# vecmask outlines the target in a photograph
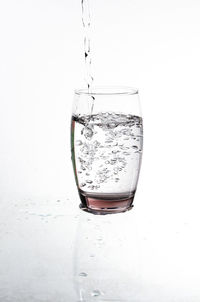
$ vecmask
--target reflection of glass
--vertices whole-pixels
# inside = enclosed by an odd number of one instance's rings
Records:
[[[143,130],[139,99],[137,90],[130,88],[116,87],[118,88],[100,88],[94,89],[90,92],[84,89],[75,91],[75,97],[72,118],[71,134],[72,148],[72,159],[76,181],[81,201],[80,206],[83,210],[97,214],[103,214],[123,212],[131,208],[137,185],[142,156]]]
[[[133,302],[144,301],[140,300],[142,283],[141,266],[141,259],[139,241],[137,234],[136,216],[132,213],[128,212],[123,215],[112,215],[100,216],[89,215],[83,212],[80,212],[79,222],[77,230],[74,255],[74,283],[78,302]]]

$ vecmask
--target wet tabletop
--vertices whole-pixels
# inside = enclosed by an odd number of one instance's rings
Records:
[[[89,239],[87,235],[97,237],[98,243],[95,248],[94,254],[90,253],[90,257],[100,257],[100,262],[104,265],[102,248],[114,264],[116,270],[122,271],[121,277],[124,284],[121,290],[126,290],[131,277],[135,277],[132,301],[129,295],[127,300],[111,300],[115,301],[126,301],[131,302],[135,301],[148,302],[154,301],[165,302],[199,301],[200,297],[199,278],[199,267],[198,228],[198,223],[193,214],[193,219],[181,219],[177,221],[175,215],[171,215],[169,222],[168,219],[170,211],[164,215],[161,211],[159,216],[149,216],[147,210],[138,202],[133,210],[124,214],[108,215],[102,218],[80,211],[78,207],[78,196],[73,199],[68,198],[49,200],[13,200],[8,203],[3,201],[0,205],[0,301],[60,302],[64,301],[69,302],[81,301],[79,290],[81,287],[74,283],[74,275],[79,274],[79,278],[87,280],[87,276],[91,271],[91,265],[86,260],[83,264],[86,269],[82,271],[81,262],[90,247],[89,243],[84,250],[84,243],[81,238]],[[99,288],[93,288],[91,299],[82,301],[112,301],[104,299],[104,294],[99,298]],[[137,274],[130,271],[131,261],[137,263]],[[123,276],[124,270],[127,270],[129,278]],[[94,235],[99,226],[101,230],[99,234]],[[104,271],[102,275],[105,280],[108,273]],[[97,266],[100,273],[103,266]],[[120,245],[115,236],[119,236]],[[133,253],[128,252],[132,248]],[[93,262],[95,266],[98,262]],[[115,217],[112,221],[111,216]]]
[[[68,199],[63,200],[48,200],[44,201],[20,200],[7,203],[0,205],[0,297],[0,301],[73,301],[72,270],[72,253],[75,222],[77,218],[75,214],[70,213],[70,204]]]

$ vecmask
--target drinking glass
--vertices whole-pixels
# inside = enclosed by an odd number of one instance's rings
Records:
[[[80,207],[82,210],[96,214],[108,214],[124,212],[131,209],[137,186],[141,163],[143,144],[143,127],[138,90],[130,87],[98,87],[91,90],[83,89],[75,90],[75,96],[73,106],[71,129],[71,142],[72,160],[75,178],[81,202]]]

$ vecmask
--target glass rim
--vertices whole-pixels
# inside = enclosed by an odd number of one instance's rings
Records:
[[[139,93],[137,88],[135,88],[127,86],[94,86],[89,92],[87,88],[75,89],[75,94],[80,95],[97,95],[101,96],[112,95],[132,95],[137,94]]]

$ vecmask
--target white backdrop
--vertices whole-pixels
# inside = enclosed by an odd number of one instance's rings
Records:
[[[144,249],[148,241],[148,251],[145,255],[144,262],[149,265],[149,276],[156,280],[162,279],[165,284],[170,283],[178,292],[184,291],[180,297],[189,297],[187,301],[200,301],[200,291],[198,285],[200,274],[199,212],[200,208],[199,177],[200,163],[199,123],[200,97],[199,81],[200,71],[200,2],[196,0],[154,0],[150,1],[144,0],[91,0],[93,69],[96,85],[125,85],[139,88],[144,120],[144,154],[141,175],[135,201],[139,229],[143,237],[142,245]],[[9,0],[0,2],[0,164],[0,200],[7,203],[8,208],[11,200],[16,200],[19,205],[22,200],[35,200],[58,199],[77,196],[70,159],[70,125],[71,107],[74,89],[84,86],[83,35],[80,0],[49,0],[21,1]],[[75,209],[78,205],[78,198],[74,204]],[[152,271],[157,266],[156,274]]]

